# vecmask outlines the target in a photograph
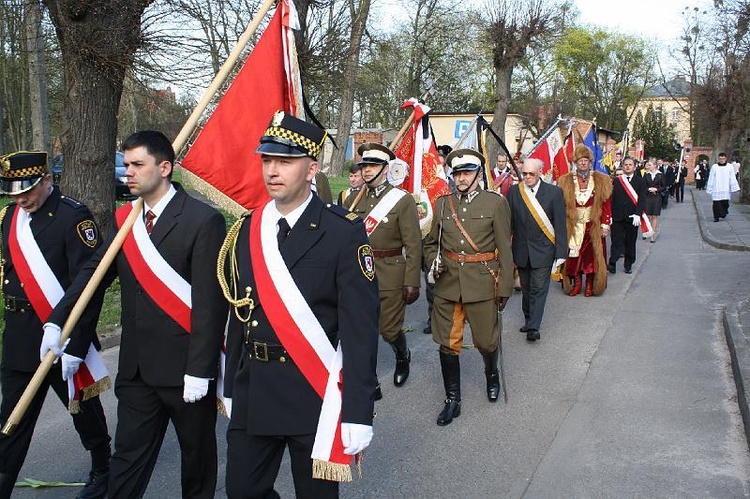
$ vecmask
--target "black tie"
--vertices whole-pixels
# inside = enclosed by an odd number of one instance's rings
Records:
[[[285,218],[280,218],[278,222],[279,230],[277,235],[279,247],[281,247],[282,244],[286,239],[288,235],[291,230],[291,228]]]
[[[625,177],[627,178],[628,182],[631,182],[632,184],[632,177],[630,176]]]

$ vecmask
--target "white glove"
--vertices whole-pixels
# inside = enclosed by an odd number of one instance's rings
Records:
[[[341,423],[341,432],[342,442],[344,446],[344,453],[348,455],[355,455],[359,453],[369,446],[373,436],[373,429],[371,425],[367,425],[351,423]]]
[[[553,264],[553,270],[564,264],[566,260],[565,258],[559,258],[555,260]]]
[[[203,398],[207,394],[209,383],[209,379],[195,377],[190,375],[184,375],[184,385],[183,400],[187,403],[193,403]]]
[[[630,215],[630,217],[632,220],[632,225],[636,227],[640,227],[641,223],[641,219],[638,215],[632,214],[634,215]]]
[[[72,379],[73,375],[79,370],[80,364],[85,360],[78,357],[64,353],[62,356],[62,379],[65,380]]]
[[[69,338],[62,347],[60,347],[61,333],[61,328],[57,325],[53,323],[45,323],[43,327],[44,332],[40,348],[40,361],[42,361],[46,355],[48,350],[52,350],[58,359],[60,357],[70,341]],[[56,358],[55,363],[58,362]]]

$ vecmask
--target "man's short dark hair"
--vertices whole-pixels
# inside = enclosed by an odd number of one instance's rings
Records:
[[[720,152],[718,155],[718,156],[722,156],[726,157],[728,155],[724,152]]]
[[[138,147],[145,147],[149,155],[155,158],[157,163],[167,161],[174,165],[175,159],[175,153],[171,143],[167,137],[162,133],[158,131],[148,130],[144,130],[133,133],[123,143],[121,149],[125,151],[134,149]]]

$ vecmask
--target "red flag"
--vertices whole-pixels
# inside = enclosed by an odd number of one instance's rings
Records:
[[[408,99],[401,108],[413,107],[415,114],[413,123],[395,152],[396,156],[409,165],[409,172],[401,186],[419,199],[418,204],[420,220],[420,226],[423,236],[429,232],[433,217],[435,200],[440,196],[449,193],[448,182],[437,172],[442,167],[429,126],[425,134],[423,118],[429,113],[430,108],[420,103],[415,99]]]
[[[285,70],[284,51],[282,41],[282,8],[278,8],[262,36],[200,133],[182,162],[182,166],[198,176],[247,209],[256,208],[269,200],[262,177],[261,159],[254,151],[275,111],[294,112],[290,105],[290,90]]]

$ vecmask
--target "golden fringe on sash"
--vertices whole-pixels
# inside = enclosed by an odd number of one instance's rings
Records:
[[[94,397],[98,396],[102,393],[112,388],[111,377],[106,376],[90,386],[83,389],[82,392],[82,400],[86,401]],[[68,409],[71,414],[78,414],[80,411],[80,404],[78,400],[70,400]]]
[[[221,399],[217,397],[216,401],[217,405],[217,411],[221,414],[226,417],[229,417],[229,415],[225,405]]]
[[[317,459],[313,459],[313,464],[312,477],[316,479],[320,479],[339,482],[352,482],[352,476],[351,469],[349,465],[334,463]]]

